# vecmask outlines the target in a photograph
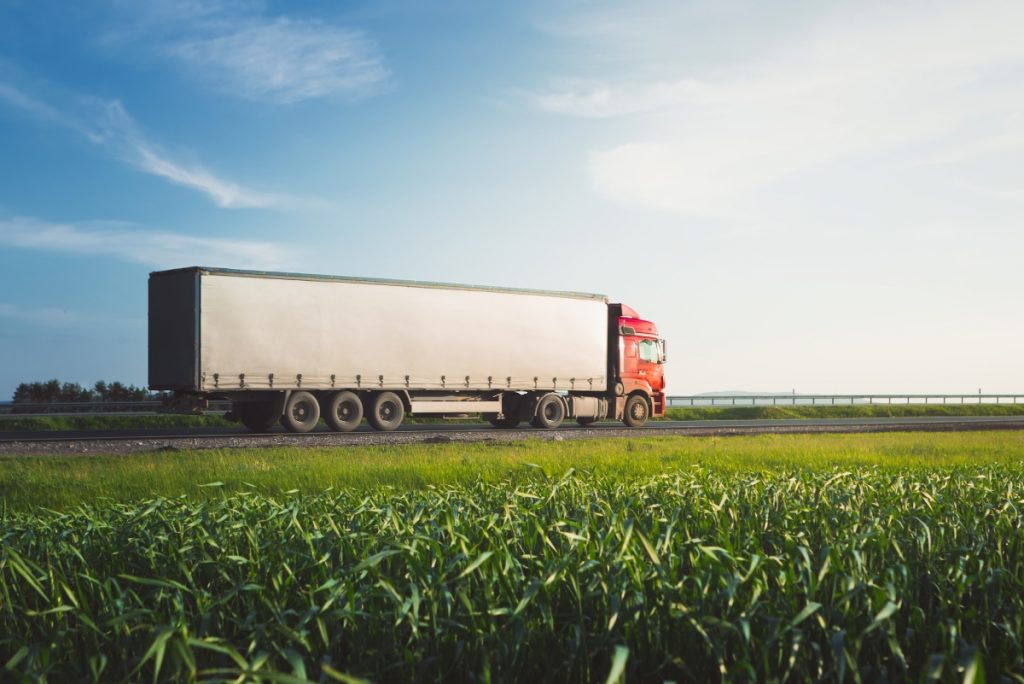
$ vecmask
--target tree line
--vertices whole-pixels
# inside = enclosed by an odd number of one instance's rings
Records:
[[[47,381],[22,383],[16,387],[13,397],[13,403],[48,403],[157,400],[163,397],[163,393],[150,391],[146,388],[129,385],[116,381],[109,383],[103,380],[97,381],[90,389],[77,383],[61,382],[55,378]]]

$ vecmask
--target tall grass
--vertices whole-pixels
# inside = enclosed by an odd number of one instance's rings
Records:
[[[979,672],[1020,680],[1024,674],[1024,497],[1024,469],[1017,463],[984,466],[792,467],[753,470],[699,466],[631,478],[595,471],[537,472],[537,477],[404,488],[380,487],[272,494],[255,487],[230,493],[212,482],[213,499],[155,498],[128,504],[85,505],[66,512],[6,512],[0,522],[0,659],[9,679],[64,681],[234,680],[239,681],[350,681],[353,676],[385,681],[602,681],[620,671],[631,681],[897,681],[975,681]]]

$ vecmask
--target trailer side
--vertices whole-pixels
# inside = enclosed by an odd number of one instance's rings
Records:
[[[492,389],[605,391],[607,387],[607,302],[603,298],[390,283],[279,277],[200,271],[200,362],[198,383],[201,391],[210,392],[252,389],[325,389],[336,388],[432,390],[450,391]]]

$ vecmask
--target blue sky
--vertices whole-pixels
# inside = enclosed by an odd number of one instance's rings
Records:
[[[602,292],[658,322],[670,344],[670,394],[733,389],[804,392],[1019,391],[1024,381],[1021,260],[1024,255],[1024,45],[1024,5],[1018,2],[593,2],[495,3],[461,2],[284,3],[226,0],[51,2],[47,0],[0,0],[0,397],[8,397],[18,382],[53,377],[90,384],[98,379],[146,382],[146,275],[153,270],[197,264]]]

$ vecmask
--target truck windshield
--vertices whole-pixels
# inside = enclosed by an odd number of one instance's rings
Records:
[[[658,363],[660,359],[659,349],[657,343],[653,340],[645,340],[647,339],[639,341],[639,355],[641,360],[654,363]]]

